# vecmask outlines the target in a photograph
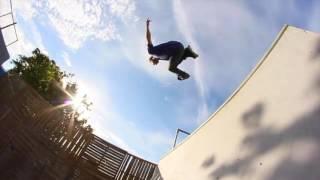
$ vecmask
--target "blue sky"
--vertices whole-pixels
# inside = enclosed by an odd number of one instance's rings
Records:
[[[156,163],[171,148],[177,127],[192,132],[214,112],[237,87],[259,60],[271,44],[285,23],[316,32],[320,32],[320,1],[290,0],[266,0],[262,1],[236,0],[94,0],[12,0],[18,29],[19,42],[9,47],[10,54],[12,58],[19,54],[30,54],[33,49],[37,47],[50,56],[64,70],[75,74],[82,93],[88,94],[94,104],[89,123],[93,126],[96,134],[136,155]],[[148,16],[152,19],[151,28],[154,44],[172,40],[179,40],[185,44],[189,44],[200,54],[200,58],[196,60],[187,60],[179,66],[191,74],[191,78],[182,82],[176,80],[176,76],[167,70],[168,62],[162,62],[157,66],[151,65],[147,60],[145,33],[145,21]],[[0,0],[0,15],[8,11],[8,0]],[[4,32],[7,42],[14,39],[12,29],[8,29]],[[0,24],[8,23],[8,19],[1,19]],[[3,66],[9,68],[11,64],[7,63]]]

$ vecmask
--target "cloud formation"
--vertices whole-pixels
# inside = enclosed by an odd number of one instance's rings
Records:
[[[15,58],[18,54],[29,55],[35,48],[39,48],[43,53],[48,54],[48,52],[43,43],[43,40],[39,30],[36,25],[33,19],[37,14],[37,12],[32,3],[22,0],[17,0],[12,2],[14,18],[15,22],[20,18],[28,22],[28,30],[23,29],[23,27],[19,23],[15,25],[17,32],[17,38],[13,26],[2,30],[7,44],[14,42],[18,38],[17,42],[7,47],[10,53],[11,58]],[[10,1],[1,0],[0,14],[4,14],[10,12],[11,12],[10,5]],[[11,15],[5,17],[0,19],[1,26],[7,25],[13,23]]]
[[[79,49],[87,39],[96,39],[104,41],[119,39],[121,39],[117,25],[119,24],[137,20],[137,16],[135,14],[135,2],[132,0],[117,0],[119,1],[109,0],[104,1],[96,0],[57,0],[53,1],[41,0],[33,0],[30,2],[24,1],[19,3],[18,9],[24,8],[28,10],[28,11],[23,12],[23,17],[29,19],[36,17],[41,17],[40,20],[49,20],[41,23],[49,23],[56,31],[58,35],[67,46],[73,49]]]
[[[68,53],[64,52],[63,52],[62,56],[65,63],[68,67],[71,67],[72,65],[70,58]]]
[[[172,4],[177,27],[186,40],[199,52],[200,58],[197,63],[187,66],[188,70],[193,70],[194,72],[199,95],[202,99],[199,108],[199,117],[205,117],[206,112],[212,111],[212,107],[208,108],[207,104],[208,100],[212,101],[212,95],[222,98],[226,98],[241,82],[263,55],[284,24],[289,24],[297,26],[307,26],[314,30],[319,28],[318,21],[320,7],[318,2],[311,2],[307,5],[297,1],[279,1],[275,0],[265,1],[231,1],[217,0],[213,1],[203,0],[194,1],[188,0],[174,0]],[[308,8],[301,11],[303,5]],[[312,8],[308,9],[312,3]]]

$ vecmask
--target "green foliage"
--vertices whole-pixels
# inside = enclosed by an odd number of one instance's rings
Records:
[[[50,60],[49,57],[41,53],[38,48],[32,52],[32,56],[28,57],[20,54],[19,58],[13,61],[14,67],[10,72],[17,74],[22,77],[25,81],[40,93],[43,97],[49,101],[54,101],[56,98],[61,96],[62,94],[57,87],[62,87],[62,79],[73,75],[65,73],[67,72],[62,72],[56,64],[54,60]]]
[[[21,55],[17,59],[13,60],[14,68],[10,72],[11,74],[15,74],[19,76],[23,79],[30,85],[43,97],[50,103],[55,106],[61,105],[68,100],[72,100],[71,97],[77,95],[78,85],[74,82],[69,81],[63,89],[63,79],[69,79],[75,75],[60,70],[59,66],[56,65],[55,61],[50,59],[49,57],[44,54],[37,48],[33,51],[31,56],[27,56]],[[64,123],[72,121],[80,123],[82,127],[88,130],[92,131],[91,126],[84,126],[86,120],[81,118],[81,115],[85,112],[80,112],[76,109],[70,105],[71,106],[65,106],[59,110],[63,112],[63,116],[60,123]],[[83,105],[88,112],[92,103],[88,103],[86,96],[84,96],[82,102]]]

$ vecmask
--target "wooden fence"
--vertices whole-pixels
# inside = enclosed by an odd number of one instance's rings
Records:
[[[89,128],[83,127],[83,123],[76,120],[71,122],[70,119],[63,118],[62,112],[57,110],[40,96],[37,92],[17,77],[12,77],[6,76],[0,78],[0,170],[0,179],[47,180],[73,180],[77,179],[82,180],[114,180],[147,180],[152,179],[157,165],[135,156],[113,145],[93,134]]]

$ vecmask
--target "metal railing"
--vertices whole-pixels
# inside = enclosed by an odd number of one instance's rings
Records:
[[[18,37],[16,27],[15,25],[17,24],[15,21],[13,13],[12,2],[13,1],[9,0],[10,4],[10,12],[6,13],[2,15],[0,15],[0,18],[11,15],[11,17],[12,23],[9,24],[2,27],[0,27],[0,30],[6,29],[7,28],[13,26],[16,38],[17,39],[5,45],[7,46],[7,47],[13,44],[18,41]]]
[[[177,139],[180,132],[185,134],[190,135],[190,133],[181,129],[178,128],[176,132],[176,134],[174,142],[173,148],[175,148]]]

